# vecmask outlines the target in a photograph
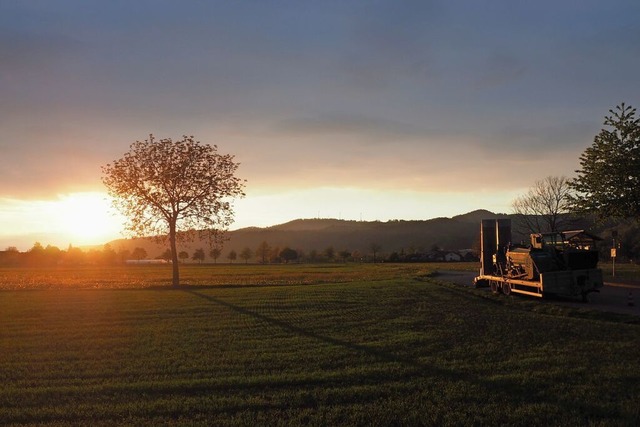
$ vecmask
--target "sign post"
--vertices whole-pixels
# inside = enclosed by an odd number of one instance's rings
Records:
[[[612,277],[615,277],[615,268],[616,250],[617,246],[616,244],[616,240],[618,236],[618,231],[616,230],[612,230],[612,247],[611,251],[612,265]]]
[[[615,277],[615,265],[616,253],[616,249],[615,247],[611,249],[612,267],[612,277]]]

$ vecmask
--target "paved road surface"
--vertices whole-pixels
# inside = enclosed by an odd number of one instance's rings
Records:
[[[593,293],[589,295],[589,303],[584,303],[575,301],[563,301],[561,300],[553,301],[559,304],[575,307],[591,308],[614,313],[629,314],[640,316],[640,286],[631,284],[613,283],[605,282],[605,286],[601,289],[600,293]],[[465,286],[473,286],[473,280],[477,273],[468,271],[440,270],[438,278],[446,281]],[[629,301],[633,302],[634,306],[629,306]],[[518,295],[518,297],[528,298],[527,297]]]

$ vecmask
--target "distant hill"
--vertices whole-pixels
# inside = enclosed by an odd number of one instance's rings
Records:
[[[492,219],[511,218],[511,215],[498,213],[498,214],[485,210],[480,209],[465,214],[459,215],[452,217],[453,220],[461,222],[469,222],[480,225],[481,220],[486,219]]]
[[[272,248],[281,248],[288,247],[308,253],[313,250],[321,252],[330,247],[339,250],[357,251],[364,255],[370,253],[372,244],[380,245],[382,253],[387,254],[394,252],[416,250],[427,251],[436,246],[446,250],[456,250],[472,248],[478,239],[480,219],[505,218],[510,216],[503,214],[497,214],[484,210],[477,210],[452,218],[437,218],[428,220],[354,221],[334,219],[298,219],[286,223],[263,228],[251,227],[227,232],[221,260],[226,262],[226,256],[232,249],[239,253],[247,247],[254,251],[264,241]],[[121,239],[109,243],[116,251],[121,248],[132,250],[136,247],[144,247],[151,259],[159,255],[167,248],[147,239]],[[192,242],[179,248],[192,255],[195,249],[203,247],[208,255],[209,250],[207,242]]]

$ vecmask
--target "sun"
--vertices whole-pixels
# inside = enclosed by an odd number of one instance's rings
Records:
[[[59,196],[59,200],[55,203],[53,215],[58,229],[69,237],[74,244],[81,245],[88,245],[105,243],[109,240],[117,238],[122,227],[122,217],[113,213],[111,206],[111,201],[106,193],[92,192],[74,193]]]

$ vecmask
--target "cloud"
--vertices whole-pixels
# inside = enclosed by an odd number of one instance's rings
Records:
[[[484,3],[430,1],[378,2],[254,2],[244,3],[103,2],[12,3],[0,19],[0,53],[4,64],[0,73],[0,124],[3,130],[0,163],[4,173],[2,193],[40,193],[58,187],[99,185],[100,165],[120,156],[135,139],[144,139],[150,132],[163,137],[177,137],[186,132],[238,155],[243,171],[255,186],[310,186],[351,182],[363,186],[426,188],[518,185],[558,171],[572,172],[578,154],[590,144],[606,110],[622,100],[634,104],[640,95],[633,72],[640,62],[634,38],[636,5],[617,1],[613,6],[589,1],[576,6],[547,2],[526,4],[503,1]]]
[[[485,63],[480,66],[477,76],[475,78],[475,87],[478,89],[487,89],[509,83],[520,78],[525,75],[527,68],[523,61],[511,54],[501,52],[491,54],[485,59]]]
[[[422,129],[412,123],[383,118],[360,116],[347,114],[343,115],[335,114],[321,114],[314,117],[292,117],[276,123],[273,131],[296,136],[330,136],[335,135],[354,136],[366,143],[385,143],[393,142],[397,143],[407,139],[412,140],[435,133]]]

